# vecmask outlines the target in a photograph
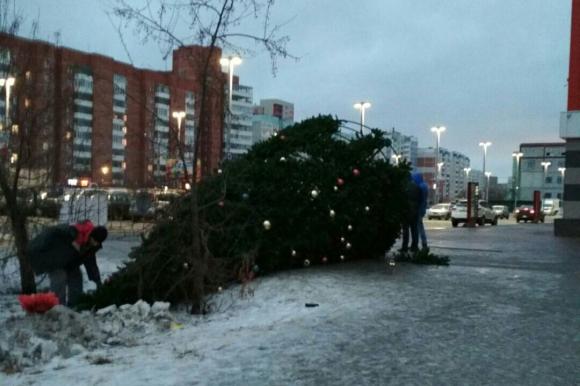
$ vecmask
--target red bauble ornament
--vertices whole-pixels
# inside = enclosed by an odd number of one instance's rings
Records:
[[[342,178],[338,178],[337,181],[337,185],[340,186],[344,185],[344,180]]]
[[[218,203],[218,206],[223,207],[224,207],[225,204],[223,200],[222,202],[221,199]]]
[[[325,255],[323,258],[322,256],[322,263],[327,263],[328,259]]]
[[[355,168],[354,170],[353,168],[353,172],[352,170],[354,176],[359,176],[360,174],[360,173],[359,169]]]

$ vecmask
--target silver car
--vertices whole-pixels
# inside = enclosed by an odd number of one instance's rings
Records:
[[[427,216],[429,220],[434,219],[440,219],[449,220],[451,217],[451,204],[449,203],[440,203],[442,204],[437,204],[431,207],[427,210]]]
[[[498,216],[494,212],[488,205],[486,201],[479,200],[478,204],[478,216],[475,222],[482,227],[486,222],[492,225],[497,225],[498,221]],[[465,223],[467,220],[467,200],[463,199],[458,201],[452,208],[451,219],[453,227],[457,227],[459,223]]]

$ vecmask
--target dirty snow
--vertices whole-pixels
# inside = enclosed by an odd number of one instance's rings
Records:
[[[149,306],[142,303],[110,308],[94,313],[73,313],[61,307],[44,315],[26,315],[17,303],[15,294],[0,295],[0,346],[23,364],[19,372],[0,372],[0,386],[43,385],[50,386],[83,385],[324,385],[328,384],[353,385],[578,385],[580,302],[571,294],[580,292],[578,245],[553,238],[551,228],[538,226],[532,239],[526,227],[487,227],[478,231],[478,238],[468,238],[469,233],[462,229],[441,232],[433,244],[450,247],[446,252],[454,251],[450,267],[398,265],[391,270],[383,261],[369,261],[295,270],[258,278],[247,287],[228,288],[211,299],[215,312],[207,316],[192,316],[182,309],[165,310],[165,305]],[[121,263],[135,241],[118,240],[102,253],[101,267],[105,276]]]

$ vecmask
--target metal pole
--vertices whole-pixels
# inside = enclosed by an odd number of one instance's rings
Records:
[[[229,71],[229,84],[228,107],[228,129],[226,145],[226,156],[228,159],[230,158],[231,144],[230,138],[232,133],[231,134],[232,126],[232,104],[233,82],[233,58],[230,58],[228,67]]]
[[[440,202],[438,201],[439,197],[438,191],[439,189],[439,150],[440,136],[440,132],[438,131],[435,133],[437,134],[436,147],[436,161],[435,165],[436,169],[435,184],[435,204],[437,204]]]

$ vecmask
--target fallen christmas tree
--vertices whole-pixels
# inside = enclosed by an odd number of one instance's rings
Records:
[[[281,131],[271,138],[254,146],[245,156],[227,163],[214,175],[200,183],[198,193],[201,223],[200,235],[208,257],[208,269],[205,275],[206,290],[210,292],[235,280],[248,280],[256,270],[268,272],[295,267],[373,257],[384,254],[394,243],[399,234],[401,221],[407,209],[405,187],[409,177],[409,166],[404,163],[394,167],[384,159],[383,151],[391,144],[382,131],[374,130],[365,135],[344,128],[343,122],[329,116],[321,116],[301,122]],[[191,229],[191,197],[186,195],[172,205],[163,219],[158,222],[140,246],[131,252],[129,262],[117,272],[96,292],[83,298],[82,308],[101,307],[116,304],[133,303],[139,299],[151,302],[157,301],[186,302],[191,299],[192,277],[197,268],[190,263]]]

